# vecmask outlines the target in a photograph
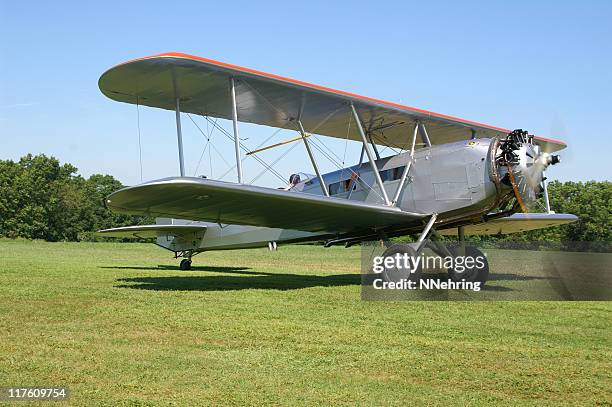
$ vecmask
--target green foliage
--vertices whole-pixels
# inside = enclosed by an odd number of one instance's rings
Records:
[[[552,209],[560,213],[572,213],[581,217],[578,222],[563,227],[568,240],[581,241],[612,241],[612,230],[611,216],[612,210],[612,182],[607,181],[601,182],[590,181],[585,183],[579,182],[571,182],[561,183],[557,181],[550,183],[549,190],[551,195],[551,203]]]
[[[17,161],[0,161],[0,236],[57,241],[92,240],[94,230],[133,224],[151,223],[152,219],[133,216],[114,214],[103,206],[104,197],[114,191],[121,188],[122,184],[111,176],[95,174],[86,179],[77,174],[77,168],[69,164],[61,164],[57,159],[43,155],[34,156],[30,154]]]
[[[577,222],[556,227],[531,231],[506,237],[515,240],[560,242],[612,242],[612,224],[611,220],[612,206],[612,182],[608,181],[598,182],[594,181],[582,182],[566,182],[552,181],[548,185],[551,209],[557,213],[568,213],[576,215],[580,218]]]

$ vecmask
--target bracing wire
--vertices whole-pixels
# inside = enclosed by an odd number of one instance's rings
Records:
[[[207,148],[209,146],[213,130],[209,130],[208,122],[206,123],[207,127],[207,135],[203,133],[205,137],[207,140],[197,164],[196,168],[194,172],[194,176],[196,176],[198,170]],[[209,159],[211,159],[210,154],[210,148],[209,151]],[[210,171],[212,172],[212,167]],[[208,175],[212,177],[210,174]]]
[[[253,86],[246,81],[244,79],[242,82],[247,86],[263,100],[273,110],[279,113],[287,118],[291,116],[281,109],[277,107],[267,98]],[[319,122],[309,133],[313,134],[320,127],[324,124],[333,116],[339,111],[346,107],[342,105],[330,113]],[[339,160],[341,160],[339,156],[337,155],[322,142],[320,143],[331,152]],[[348,131],[347,136],[348,138]]]
[[[366,187],[377,195],[382,199],[382,195],[370,185],[361,179],[360,175],[351,168],[345,168],[336,160],[319,146],[317,142],[312,142],[316,140],[311,137],[311,144],[324,156],[333,164],[340,170],[347,170],[351,172],[351,176],[355,176],[361,180],[361,184],[366,186]],[[332,152],[332,154],[337,156],[333,151],[328,148],[323,142],[318,142]]]
[[[212,149],[210,148],[208,149],[209,161],[209,176],[210,178],[214,178],[212,162]]]
[[[321,141],[317,140],[315,142],[315,137],[311,138],[312,143],[317,150],[340,169],[343,170],[347,169],[354,175],[360,178],[358,174],[352,169],[344,167],[346,156],[346,152],[348,144],[348,137],[350,130],[350,117],[349,120],[349,128],[347,131],[347,135],[343,160]],[[241,82],[243,83],[248,87],[267,104],[273,110],[289,119],[291,116],[286,114],[283,110],[278,108],[260,92],[253,86],[243,79]],[[318,128],[326,122],[334,115],[345,106],[340,106],[339,108],[330,113],[315,127],[309,133],[313,134]],[[284,178],[275,170],[260,160],[255,154],[251,155],[275,175],[285,182]],[[381,198],[383,196],[370,185],[361,180],[362,185],[364,185]],[[331,155],[326,153],[322,148],[317,145],[319,143],[325,148],[330,151],[330,153],[343,163],[339,164]],[[297,144],[283,154],[280,158],[284,157],[287,153],[293,149]],[[228,137],[233,139],[224,129],[220,128]],[[247,150],[244,146],[240,145],[243,150]],[[255,181],[255,179],[251,181],[251,183]],[[206,118],[209,121],[210,123],[210,119]],[[279,160],[277,159],[274,164]],[[232,170],[231,168],[228,172]]]
[[[280,156],[275,160],[272,162],[271,166],[273,166],[276,164],[287,155],[300,144],[296,143],[295,143]],[[252,184],[267,172],[267,169],[263,169],[257,176],[252,179],[249,183]]]
[[[263,166],[270,169],[271,172],[281,180],[285,182],[284,178],[277,171],[272,168],[262,159],[253,153],[251,156]],[[229,140],[233,141],[234,139],[225,129],[220,126],[215,122],[214,123],[206,116],[205,119],[223,133]],[[218,179],[222,179],[234,169],[236,165],[230,166],[229,164],[227,165],[231,167]],[[240,147],[245,153],[250,151],[244,144],[240,143]],[[273,136],[282,129],[278,129],[271,137]],[[241,161],[243,161],[248,157],[244,157]]]
[[[207,141],[205,145],[199,158],[198,162],[194,171],[194,176],[197,176],[197,172],[204,156],[206,152],[210,139],[207,139]]]
[[[269,169],[271,173],[280,179],[284,183],[286,182],[283,176],[275,170],[269,166],[266,162],[259,157],[255,155],[250,155],[254,158],[263,166]],[[216,128],[229,139],[233,141],[233,137],[224,129],[215,122],[213,122],[209,117],[205,116],[204,117],[214,128]],[[235,166],[232,167],[218,151],[214,146],[214,143],[209,144],[221,157],[227,165],[232,168],[222,176],[218,179],[223,179]],[[201,129],[189,114],[187,115],[202,134],[203,132]],[[248,152],[248,148],[241,143],[240,142],[240,147],[243,151]],[[277,132],[281,130],[280,128]]]
[[[348,170],[355,176],[359,177],[359,175],[352,169],[345,168],[345,159],[341,159],[338,155],[321,141],[312,137],[312,143],[318,151],[322,153],[326,158],[341,170]],[[254,87],[246,81],[242,82],[261,98],[275,111],[287,117],[291,117],[282,110],[278,108]],[[332,112],[331,112],[314,128],[309,132],[312,134],[321,126],[340,110],[346,106],[341,106]],[[363,181],[360,182],[382,199],[382,195],[371,186]],[[348,136],[349,136],[351,120],[349,116],[349,122],[347,132],[347,136],[345,148],[345,157],[346,155],[346,150],[348,143]],[[319,143],[331,153],[332,155],[326,153],[316,144]],[[337,157],[337,160],[342,161],[341,165],[330,155]]]
[[[254,149],[250,150],[244,146],[243,151],[247,152],[251,152],[259,148],[266,143],[284,129],[283,128],[279,128],[274,132],[258,145]],[[221,179],[223,178],[235,169],[235,165],[234,165],[226,171],[221,177]],[[249,156],[253,156],[256,159],[260,159],[253,153],[249,155],[242,157],[241,162],[244,162]],[[267,165],[264,161],[263,165],[266,171],[268,169]],[[285,180],[282,175],[277,173],[284,182]]]
[[[217,153],[220,157],[225,163],[225,164],[229,166],[230,165],[229,163],[221,153],[214,147],[214,143],[211,143],[210,145]],[[187,114],[187,115],[192,122],[200,132],[205,138],[206,136],[202,130],[198,125],[193,119],[190,114]]]

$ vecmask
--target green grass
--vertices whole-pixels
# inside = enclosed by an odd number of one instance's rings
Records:
[[[252,405],[256,404],[365,405],[611,405],[611,305],[607,302],[407,302],[360,301],[359,249],[324,248],[309,246],[282,246],[276,254],[263,250],[212,252],[194,257],[194,271],[179,271],[169,253],[149,244],[54,243],[0,240],[0,386],[69,386],[73,405]]]

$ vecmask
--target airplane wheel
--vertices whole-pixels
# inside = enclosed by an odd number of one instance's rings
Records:
[[[181,260],[179,268],[184,271],[192,269],[191,268],[191,260],[187,259],[182,259],[184,260]]]
[[[465,257],[475,259],[469,263],[473,267],[467,267],[463,264],[463,269],[459,269],[459,265],[453,269],[448,269],[448,275],[451,280],[458,282],[462,281],[471,282],[480,282],[483,287],[489,277],[489,265],[486,256],[478,248],[471,246],[465,246]],[[459,248],[455,248],[451,250],[453,254],[459,256]]]
[[[393,267],[384,267],[382,274],[383,281],[392,282],[398,282],[405,279],[406,280],[419,281],[421,277],[422,269],[421,267],[414,267],[414,261],[417,257],[416,251],[411,247],[407,245],[398,244],[390,247],[383,253],[382,257],[386,258],[391,257],[395,259],[399,256],[400,261],[399,268],[397,262],[394,262]]]

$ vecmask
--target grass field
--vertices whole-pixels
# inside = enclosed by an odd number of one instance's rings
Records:
[[[148,244],[54,243],[0,240],[0,386],[69,386],[73,405],[257,405],[261,404],[362,405],[610,405],[612,399],[611,362],[612,305],[607,302],[385,302],[360,300],[359,249],[287,246],[274,253],[262,250],[205,253],[194,258],[194,271],[179,271],[167,252]]]

